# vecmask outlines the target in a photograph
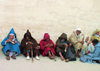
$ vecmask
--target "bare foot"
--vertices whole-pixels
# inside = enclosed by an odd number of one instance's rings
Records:
[[[64,60],[66,59],[63,57],[61,57],[62,62]]]
[[[53,59],[55,58],[52,56],[48,58]]]

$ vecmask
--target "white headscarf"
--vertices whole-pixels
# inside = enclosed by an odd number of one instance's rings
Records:
[[[78,37],[76,38],[81,37],[81,32],[78,36],[76,32],[75,31],[75,35]],[[79,28],[77,28],[76,31],[81,31],[81,29]]]
[[[81,31],[81,28],[77,28],[76,31]]]
[[[11,35],[15,35],[12,33],[8,34]]]
[[[10,35],[14,35],[13,33],[8,34]],[[11,41],[15,41],[15,36],[14,37],[14,39]]]

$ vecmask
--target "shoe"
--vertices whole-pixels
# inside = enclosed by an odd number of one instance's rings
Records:
[[[10,56],[14,59],[16,59],[15,55]]]
[[[65,62],[69,62],[69,59],[66,59]]]
[[[40,58],[38,56],[34,57],[38,60],[40,60]]]
[[[6,56],[6,59],[9,60],[10,60],[10,56]]]
[[[26,60],[30,60],[30,57],[28,56],[27,55]]]

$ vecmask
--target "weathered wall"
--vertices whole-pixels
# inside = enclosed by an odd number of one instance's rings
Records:
[[[22,38],[27,29],[29,29],[31,31],[32,35],[38,42],[42,39],[45,32],[48,32],[50,35],[52,40],[55,42],[58,37],[60,36],[60,34],[64,32],[68,34],[69,37],[70,35],[76,28],[80,27],[82,29],[82,33],[86,34],[87,35],[91,36],[92,32],[96,29],[100,27],[100,0],[0,0],[0,34],[0,41],[5,38],[12,27],[14,28],[18,38],[20,42]]]

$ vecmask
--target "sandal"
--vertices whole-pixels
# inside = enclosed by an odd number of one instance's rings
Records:
[[[15,55],[10,56],[14,59],[16,59]]]
[[[9,60],[10,60],[10,56],[6,56],[6,59]]]

